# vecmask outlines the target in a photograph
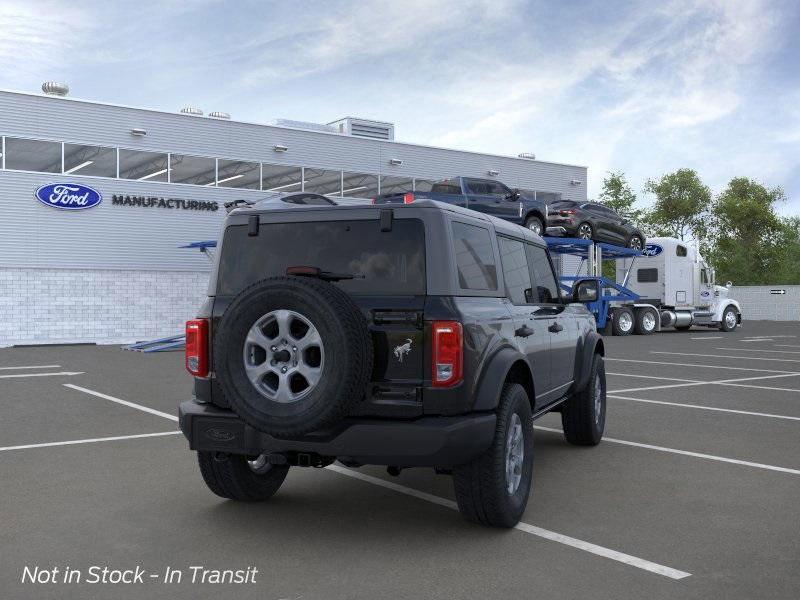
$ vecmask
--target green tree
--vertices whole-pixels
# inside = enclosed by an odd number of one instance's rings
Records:
[[[663,176],[658,180],[648,180],[644,187],[645,193],[655,194],[655,202],[652,208],[645,213],[644,224],[650,234],[676,237],[682,240],[705,238],[708,232],[707,221],[712,198],[710,189],[704,185],[694,170],[684,168]]]
[[[730,280],[740,285],[779,283],[778,278],[790,277],[795,267],[788,263],[797,258],[798,222],[791,220],[781,220],[775,212],[774,204],[785,199],[782,188],[768,188],[746,177],[738,177],[731,180],[725,190],[717,196],[711,209],[713,233],[713,246],[709,254],[710,260],[715,267],[720,281]]]
[[[603,205],[615,211],[619,214],[631,220],[637,220],[641,217],[642,211],[633,207],[638,199],[632,190],[623,172],[619,171],[617,172],[608,172],[606,177],[603,182],[603,188],[598,199]]]

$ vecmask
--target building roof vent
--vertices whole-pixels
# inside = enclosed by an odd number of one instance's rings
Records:
[[[199,108],[190,106],[186,106],[180,110],[181,113],[190,115],[199,116],[203,116],[203,111]]]
[[[328,124],[335,127],[339,133],[359,137],[381,140],[394,141],[394,127],[393,123],[376,121],[352,117],[346,117]]]
[[[310,122],[286,119],[275,119],[267,123],[270,125],[289,128],[328,133],[336,133],[337,129],[330,125]]]
[[[217,119],[222,119],[229,120],[231,117],[230,113],[217,111],[213,111],[208,114],[209,117]]]
[[[69,86],[66,84],[52,81],[48,81],[43,83],[41,87],[42,91],[46,94],[56,96],[67,96],[69,92]]]
[[[529,160],[536,160],[536,157],[534,153],[528,152],[525,152],[518,154],[518,158]]]

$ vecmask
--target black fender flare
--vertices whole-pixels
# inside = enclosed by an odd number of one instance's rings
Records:
[[[573,392],[577,392],[583,390],[588,383],[589,374],[594,354],[597,353],[604,357],[604,343],[601,335],[594,331],[589,331],[582,340],[582,345],[579,345],[576,350]]]
[[[539,208],[533,207],[525,212],[522,220],[523,224],[527,221],[530,216],[535,216],[540,219],[544,228],[548,227],[547,226],[547,219]]]
[[[530,372],[530,366],[527,357],[512,347],[506,346],[498,350],[485,364],[482,370],[482,375],[476,388],[473,410],[478,411],[486,411],[493,410],[497,407],[504,383],[513,365],[519,361],[523,361]],[[536,400],[531,396],[530,401],[532,406]],[[531,381],[533,380],[531,371]]]

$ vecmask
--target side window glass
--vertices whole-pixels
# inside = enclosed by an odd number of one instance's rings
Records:
[[[475,180],[467,180],[467,185],[469,193],[477,195],[485,195],[489,193],[489,189],[487,185],[483,182]]]
[[[676,248],[676,256],[681,257],[686,257],[687,255],[687,249],[685,246],[679,245]]]
[[[532,292],[530,275],[524,243],[504,237],[498,237],[502,266],[507,295],[514,304],[525,304],[530,302]]]
[[[452,226],[454,248],[457,265],[459,284],[462,289],[477,290],[497,290],[497,278],[494,254],[489,231],[484,228],[453,221]]]
[[[545,303],[560,303],[560,298],[559,289],[547,254],[545,249],[531,244],[526,244],[526,249],[532,284],[532,302]]]

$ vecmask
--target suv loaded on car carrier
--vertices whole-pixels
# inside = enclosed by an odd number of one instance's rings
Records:
[[[566,441],[580,445],[597,445],[604,431],[606,390],[602,339],[596,334],[594,319],[582,303],[596,288],[576,283],[573,303],[562,299],[546,247],[541,238],[520,225],[430,200],[391,208],[376,206],[300,206],[266,208],[258,204],[233,209],[226,219],[206,302],[186,328],[186,367],[195,378],[195,398],[180,405],[180,427],[198,456],[201,473],[210,490],[221,497],[244,501],[266,500],[278,490],[291,466],[324,467],[337,460],[348,467],[385,464],[392,475],[407,467],[425,466],[453,476],[457,503],[465,518],[488,525],[510,527],[518,522],[527,504],[533,473],[533,419],[551,411],[560,412]]]

